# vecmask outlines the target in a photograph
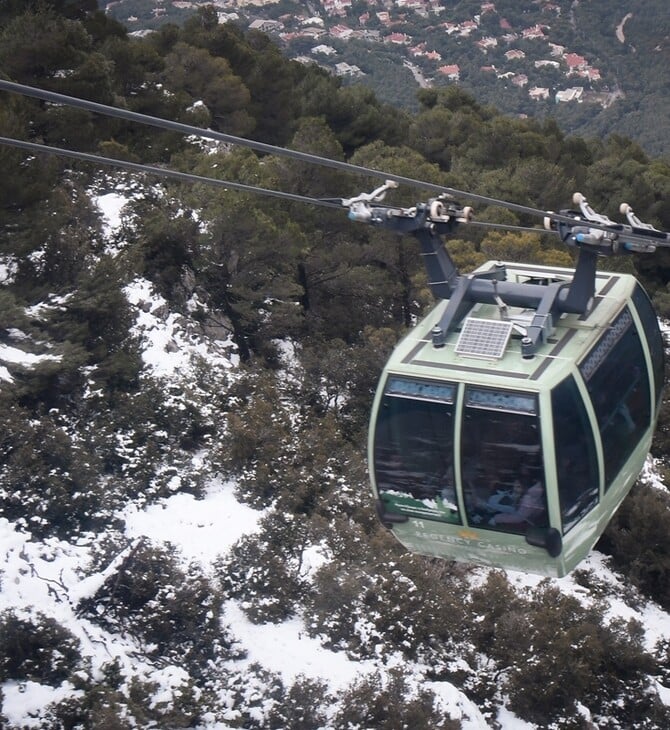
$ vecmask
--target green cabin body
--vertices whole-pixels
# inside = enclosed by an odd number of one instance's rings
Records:
[[[565,576],[587,556],[642,470],[651,445],[663,385],[664,347],[655,314],[647,295],[635,278],[627,274],[597,272],[594,299],[585,314],[560,314],[530,356],[522,349],[524,334],[535,312],[501,303],[474,303],[439,343],[431,336],[450,301],[442,300],[397,346],[383,370],[374,402],[368,446],[371,483],[379,517],[405,547],[415,553],[556,577]],[[474,272],[477,276],[504,269],[506,282],[546,284],[571,281],[575,270],[535,265],[489,262]]]

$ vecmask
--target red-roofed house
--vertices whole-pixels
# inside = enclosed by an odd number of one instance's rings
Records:
[[[404,45],[408,44],[411,40],[411,38],[405,34],[396,32],[386,36],[383,39],[385,43],[391,43],[399,45]]]
[[[575,53],[568,53],[564,55],[564,59],[570,70],[575,70],[585,68],[588,66],[586,59],[582,56]]]
[[[460,75],[460,68],[456,63],[451,65],[445,65],[438,68],[438,72],[446,76],[451,80],[458,80]]]

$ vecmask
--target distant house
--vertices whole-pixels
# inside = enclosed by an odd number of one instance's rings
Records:
[[[338,76],[348,76],[357,77],[365,75],[358,66],[349,64],[344,62],[342,62],[335,65],[335,71]]]
[[[477,47],[481,50],[486,53],[491,48],[497,47],[498,43],[497,38],[488,36],[481,39],[476,42]]]
[[[517,74],[512,77],[511,81],[516,87],[522,88],[528,84],[528,79],[527,75],[523,74]]]
[[[568,53],[564,55],[564,59],[570,71],[584,69],[588,66],[587,60],[582,56],[578,54],[574,53]]]
[[[545,36],[542,26],[538,24],[537,25],[527,28],[522,31],[522,37],[525,39],[533,39],[544,38]]]
[[[517,60],[524,59],[526,55],[525,52],[519,49],[509,49],[505,54],[506,60]]]
[[[540,87],[531,87],[528,92],[529,97],[534,100],[541,100],[548,99],[550,93],[548,88]]]
[[[412,41],[411,37],[403,33],[396,32],[384,37],[384,42],[399,45],[405,45]]]
[[[297,37],[317,39],[320,38],[326,34],[325,29],[317,27],[311,26],[310,27],[306,27],[300,30],[300,32],[296,34]]]
[[[353,30],[347,26],[343,25],[334,25],[330,30],[330,35],[335,38],[345,40],[349,39],[353,34]]]
[[[336,55],[337,51],[333,47],[323,44],[311,48],[311,54],[318,54],[328,56]]]
[[[276,20],[264,19],[258,19],[251,22],[248,29],[261,31],[265,33],[278,32],[284,29],[284,24]]]
[[[346,16],[347,9],[351,7],[352,3],[352,0],[322,0],[322,4],[325,12],[329,15],[342,17]]]
[[[562,90],[557,92],[555,96],[555,101],[558,103],[564,102],[581,101],[584,91],[583,87],[573,87],[568,89]]]
[[[473,20],[467,20],[460,23],[459,28],[459,35],[464,36],[469,36],[473,31],[477,30],[478,26],[477,22]]]
[[[443,65],[436,70],[441,74],[445,76],[449,79],[455,81],[459,80],[460,76],[460,69],[459,65],[455,64],[449,65]]]

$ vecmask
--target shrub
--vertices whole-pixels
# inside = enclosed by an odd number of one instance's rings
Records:
[[[272,512],[261,521],[260,533],[244,537],[235,544],[226,559],[220,566],[221,580],[225,594],[240,601],[243,609],[250,620],[256,623],[283,621],[294,612],[296,602],[304,596],[306,585],[300,574],[302,552],[306,545],[306,535],[304,525],[299,518],[283,512]]]
[[[65,628],[56,621],[39,612],[21,616],[13,610],[8,610],[0,614],[0,681],[15,680],[26,680],[55,685],[59,684],[70,675],[80,660],[79,641]]]
[[[10,406],[0,413],[0,430],[4,434],[0,455],[0,506],[5,517],[18,521],[29,528],[34,535],[41,537],[54,534],[61,537],[68,537],[82,529],[89,529],[100,523],[102,518],[103,497],[99,485],[97,457],[65,426],[58,423],[58,413],[43,416],[38,420],[30,417],[30,412],[17,406]]]
[[[603,606],[583,607],[576,598],[562,594],[558,589],[542,583],[534,592],[530,601],[499,621],[493,643],[501,644],[495,652],[500,657],[507,653],[508,672],[505,688],[509,695],[511,709],[528,721],[545,724],[576,715],[578,702],[586,706],[594,716],[606,717],[626,714],[648,694],[649,682],[647,676],[654,668],[653,658],[643,649],[643,630],[639,622],[618,620],[605,622]]]
[[[208,579],[200,574],[196,566],[182,570],[174,550],[156,547],[142,540],[129,551],[115,572],[109,576],[93,597],[84,599],[78,607],[79,612],[108,629],[126,631],[150,645],[149,656],[161,656],[178,661],[196,675],[205,669],[209,661],[215,661],[226,655],[230,646],[219,624],[221,596]]]
[[[328,684],[321,680],[314,680],[300,675],[273,708],[268,719],[268,727],[272,730],[282,730],[287,727],[293,730],[312,730],[326,725],[327,715],[326,708],[332,704],[334,698],[327,692]]]
[[[665,492],[638,484],[630,493],[613,518],[598,544],[598,548],[610,555],[614,566],[634,585],[646,595],[657,602],[665,609],[670,609],[670,496]]]
[[[385,684],[378,672],[356,681],[343,692],[339,699],[339,709],[333,721],[333,727],[337,730],[354,730],[358,728],[375,728],[375,730],[396,730],[400,728],[412,728],[412,730],[456,730],[461,726],[460,721],[445,717],[442,711],[436,706],[434,694],[427,690],[410,688],[406,676],[399,671],[391,673]]]

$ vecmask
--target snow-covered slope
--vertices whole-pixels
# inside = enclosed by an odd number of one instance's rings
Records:
[[[118,688],[122,695],[131,696],[138,681],[150,690],[153,705],[165,721],[150,720],[149,727],[170,727],[170,711],[190,694],[209,700],[195,727],[217,729],[244,726],[242,706],[258,727],[264,727],[272,703],[262,701],[262,668],[279,677],[287,687],[301,678],[323,681],[335,699],[357,679],[378,674],[385,683],[399,666],[411,676],[409,694],[431,689],[443,716],[451,718],[467,730],[487,729],[491,722],[465,693],[450,682],[429,680],[429,667],[388,653],[359,661],[325,647],[323,639],[310,635],[300,613],[281,623],[250,623],[239,600],[225,600],[220,620],[221,632],[229,631],[237,651],[225,660],[227,682],[233,677],[248,690],[242,700],[226,685],[191,676],[176,658],[158,658],[130,633],[103,627],[104,622],[92,621],[81,608],[141,543],[170,548],[185,563],[215,582],[222,561],[240,538],[255,533],[265,513],[237,501],[234,483],[214,472],[207,448],[194,456],[190,469],[202,475],[206,485],[202,498],[180,491],[180,477],[176,472],[169,483],[174,493],[146,506],[143,499],[128,504],[117,512],[123,546],[101,562],[101,545],[107,536],[92,533],[73,543],[54,538],[39,541],[0,516],[0,613],[11,610],[19,618],[41,616],[53,619],[76,639],[86,668],[81,670],[81,685],[97,680],[114,665],[118,674]],[[185,383],[194,389],[193,369],[205,361],[216,382],[234,373],[238,363],[232,342],[204,337],[183,316],[175,315],[145,280],[137,279],[125,291],[137,314],[135,333],[140,338],[146,375],[157,379],[165,389],[183,393]],[[58,683],[8,680],[2,686],[2,713],[10,728],[48,728],[53,706],[67,698],[81,697],[84,691],[73,676]],[[584,566],[603,585],[608,585],[607,610],[610,617],[635,618],[643,622],[647,649],[652,650],[660,639],[670,637],[670,615],[628,590],[599,553],[593,553]],[[550,583],[587,605],[601,599],[570,576]],[[10,384],[11,376],[3,364],[21,357],[25,367],[38,357],[4,345],[0,350],[0,378]],[[116,195],[99,199],[110,233],[118,227],[122,200]],[[329,557],[318,545],[307,548],[301,570],[305,579]],[[533,728],[502,706],[497,713],[498,727],[509,730]],[[508,579],[522,595],[537,587],[541,579],[510,572]],[[469,578],[473,585],[484,583],[489,572],[484,568],[471,571]],[[661,699],[670,705],[670,691],[657,684]],[[338,708],[337,701],[323,712],[331,719]],[[128,727],[137,727],[136,721],[128,715]],[[654,479],[652,464],[646,479]],[[205,405],[207,393],[200,394]]]

